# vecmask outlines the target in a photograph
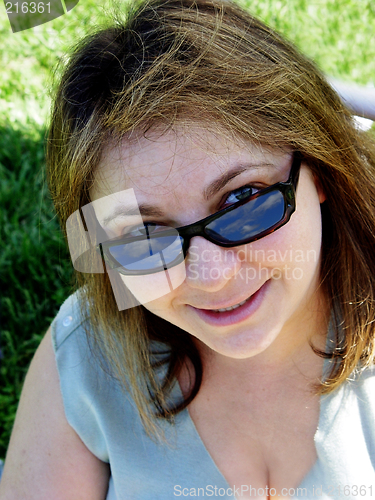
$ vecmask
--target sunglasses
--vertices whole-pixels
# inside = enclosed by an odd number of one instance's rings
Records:
[[[295,210],[296,205],[295,196],[302,158],[299,153],[294,153],[289,177],[287,181],[277,183],[259,191],[221,210],[214,214],[189,225],[177,228],[164,227],[159,231],[152,231],[153,226],[147,224],[140,230],[143,234],[104,242],[97,246],[109,267],[124,275],[148,275],[166,270],[183,262],[187,254],[191,238],[200,236],[221,247],[236,247],[256,241],[272,233],[287,223]]]

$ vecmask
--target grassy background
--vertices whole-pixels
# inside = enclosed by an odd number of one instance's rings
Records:
[[[61,303],[71,290],[71,266],[46,189],[44,174],[44,139],[53,78],[54,68],[63,59],[68,47],[105,16],[109,5],[89,0],[80,0],[79,5],[67,14],[44,25],[13,35],[6,15],[4,4],[0,4],[0,320],[2,360],[0,370],[0,458],[4,457],[25,372],[35,349]],[[240,0],[244,6],[292,40],[329,75],[347,81],[375,85],[375,3],[371,0]]]

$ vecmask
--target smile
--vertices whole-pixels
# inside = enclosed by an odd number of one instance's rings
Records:
[[[262,304],[265,296],[272,280],[268,280],[253,294],[251,296],[237,304],[228,307],[215,309],[207,309],[197,308],[190,306],[200,318],[202,320],[206,323],[213,326],[228,326],[236,324],[246,320],[252,316]]]

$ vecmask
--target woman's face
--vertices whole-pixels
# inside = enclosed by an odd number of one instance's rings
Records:
[[[153,313],[187,331],[202,343],[218,353],[235,358],[248,358],[265,350],[271,345],[282,345],[283,350],[299,341],[297,332],[304,326],[315,323],[320,302],[319,279],[321,240],[321,226],[320,205],[324,196],[307,166],[302,162],[297,190],[296,210],[287,224],[269,235],[253,243],[232,248],[222,248],[199,236],[192,238],[183,271],[180,264],[169,271],[173,283],[179,280],[180,285],[154,300],[147,302],[148,292],[161,289],[164,272],[143,276],[120,277],[143,305]],[[257,190],[288,179],[292,162],[292,151],[271,150],[242,140],[231,140],[219,133],[215,134],[197,126],[189,129],[176,127],[168,132],[151,131],[146,138],[140,134],[125,138],[120,146],[108,148],[97,171],[95,184],[90,193],[93,200],[124,190],[133,189],[139,206],[148,205],[142,221],[176,228],[193,223],[237,201],[242,188]],[[135,217],[117,216],[105,229],[114,237],[135,229]]]

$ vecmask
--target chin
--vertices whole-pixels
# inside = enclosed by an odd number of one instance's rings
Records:
[[[226,357],[236,359],[246,359],[254,357],[266,351],[274,342],[280,331],[278,327],[270,328],[263,324],[261,328],[255,328],[247,327],[246,329],[236,333],[235,332],[215,336],[202,333],[196,337],[199,349],[208,350]]]

